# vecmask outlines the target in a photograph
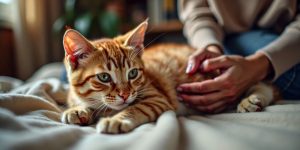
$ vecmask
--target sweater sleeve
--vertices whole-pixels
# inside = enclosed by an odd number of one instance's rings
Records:
[[[184,34],[187,38],[189,43],[193,46],[197,48],[203,48],[213,44],[222,47],[223,34],[223,30],[222,29],[217,23],[213,14],[209,8],[208,4],[206,0],[180,0],[178,4],[179,10],[179,16],[184,25]]]
[[[300,15],[298,14],[295,20],[288,25],[283,32],[277,39],[261,49],[258,52],[264,53],[269,59],[272,65],[274,70],[274,74],[273,81],[275,80],[281,75],[292,67],[300,62]]]

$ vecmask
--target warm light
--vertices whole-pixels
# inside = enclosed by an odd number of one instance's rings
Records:
[[[0,0],[0,3],[9,4],[10,4],[12,0]]]
[[[26,15],[26,19],[28,22],[28,24],[35,24],[36,18],[36,14],[37,16],[35,5],[36,5],[34,1],[36,0],[26,0],[25,5],[26,5],[25,9],[26,7],[26,13],[25,11]]]

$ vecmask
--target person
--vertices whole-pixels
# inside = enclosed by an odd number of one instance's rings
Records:
[[[220,112],[232,104],[238,101],[240,97],[249,87],[262,80],[271,81],[278,87],[282,95],[283,99],[300,99],[300,15],[298,15],[298,6],[296,0],[253,0],[249,1],[241,0],[179,0],[179,16],[184,25],[184,33],[189,43],[197,49],[189,58],[186,73],[191,74],[199,72],[207,72],[219,70],[223,73],[213,79],[197,82],[182,84],[177,87],[178,95],[184,102],[190,106],[203,112]]]

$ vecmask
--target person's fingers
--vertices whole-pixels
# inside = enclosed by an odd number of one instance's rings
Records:
[[[202,64],[201,69],[203,72],[207,72],[218,69],[224,69],[228,68],[233,65],[234,61],[229,58],[231,57],[225,56],[219,56],[221,57],[217,57],[205,60]]]
[[[196,71],[199,67],[203,60],[204,60],[205,56],[204,55],[206,54],[201,54],[200,51],[197,51],[191,55],[188,60],[188,64],[186,69],[186,73],[191,74],[195,73]]]
[[[226,102],[225,100],[221,100],[219,101],[207,106],[196,106],[195,108],[200,111],[205,112],[212,113],[216,113],[221,111],[225,109],[226,107]]]
[[[200,66],[205,59],[219,56],[220,54],[215,53],[211,52],[205,51],[205,49],[199,49],[196,51],[189,57],[188,61],[187,70],[186,68],[186,73],[191,74],[195,73],[197,69],[201,68],[200,67]]]
[[[219,91],[215,92],[202,95],[195,95],[183,94],[179,94],[179,95],[184,102],[189,103],[193,105],[198,105],[205,106],[210,105],[216,102],[221,100],[222,98],[226,97],[226,91]]]
[[[218,78],[214,79],[211,79],[200,82],[185,83],[178,86],[177,91],[181,92],[196,93],[206,93],[215,91],[224,89],[223,88],[223,81]]]
[[[198,63],[194,57],[190,57],[188,61],[187,68],[186,67],[186,72],[187,74],[191,74],[195,73],[197,69],[200,64],[199,61]]]

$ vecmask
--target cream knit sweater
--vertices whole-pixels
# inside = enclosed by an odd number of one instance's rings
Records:
[[[222,41],[225,34],[242,32],[250,30],[254,26],[261,28],[270,28],[275,29],[281,33],[280,37],[258,51],[264,53],[270,60],[275,72],[274,80],[278,78],[283,73],[295,65],[300,62],[300,15],[297,14],[297,0],[179,0],[179,15],[181,20],[184,24],[184,32],[191,45],[197,48],[204,48],[209,45],[216,44],[222,47]]]

